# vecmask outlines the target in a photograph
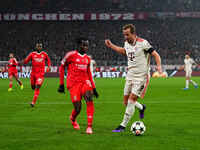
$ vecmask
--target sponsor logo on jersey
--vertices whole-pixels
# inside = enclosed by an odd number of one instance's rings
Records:
[[[78,68],[79,69],[83,70],[87,69],[87,65],[83,64],[76,64],[76,65]]]
[[[37,62],[42,62],[43,60],[43,58],[35,58],[33,59]]]

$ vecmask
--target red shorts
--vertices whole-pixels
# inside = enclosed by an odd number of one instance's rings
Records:
[[[71,99],[73,103],[79,101],[81,101],[82,98],[86,92],[87,91],[92,91],[93,89],[90,81],[88,80],[84,83],[77,83],[67,89],[69,90]]]
[[[39,74],[31,73],[30,79],[31,85],[40,85],[41,86],[44,80],[44,74]]]
[[[18,71],[16,70],[11,70],[13,71],[8,71],[9,78],[14,76],[17,77],[18,77]]]

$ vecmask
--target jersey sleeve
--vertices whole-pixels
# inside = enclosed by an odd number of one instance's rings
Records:
[[[27,64],[32,58],[32,53],[30,53],[24,60],[24,64]]]
[[[143,43],[143,47],[144,51],[145,51],[151,54],[154,50],[154,49],[151,45],[147,40],[144,40]]]
[[[195,63],[194,59],[191,58],[191,64],[194,64]]]
[[[63,59],[62,58],[61,64],[59,68],[59,73],[60,81],[60,85],[64,85],[64,78],[65,68],[69,62],[71,57],[73,53],[72,52],[68,52]]]
[[[95,83],[93,79],[93,78],[90,68],[91,59],[89,58],[88,57],[89,61],[89,64],[87,68],[89,79],[91,82],[93,90],[95,87],[96,89]]]
[[[18,64],[18,62],[15,57],[13,60],[13,65],[17,66]]]
[[[45,53],[48,66],[49,68],[51,65],[51,61],[47,53]]]
[[[65,66],[61,64],[61,66],[59,68],[59,73],[60,81],[60,85],[64,85],[64,74]]]

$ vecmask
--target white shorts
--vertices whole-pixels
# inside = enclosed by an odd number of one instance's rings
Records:
[[[132,93],[136,95],[141,98],[143,98],[145,94],[149,83],[150,77],[150,75],[146,75],[142,78],[136,78],[132,80],[126,80],[126,81],[124,89],[124,95],[130,95],[128,94]]]
[[[187,70],[185,76],[187,77],[191,77],[192,75],[192,71],[190,69],[188,72]]]

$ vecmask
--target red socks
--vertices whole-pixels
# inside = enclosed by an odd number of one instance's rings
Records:
[[[22,82],[20,81],[18,82],[21,87],[22,83]]]
[[[73,121],[75,121],[76,118],[78,114],[77,113],[75,110],[76,109],[73,109],[71,114],[71,118],[69,118]]]
[[[92,127],[93,118],[94,110],[94,106],[93,101],[90,101],[86,103],[87,105],[87,114],[88,126],[91,127]]]
[[[32,104],[35,104],[39,95],[40,91],[40,90],[36,88],[34,94],[33,101],[32,99]]]
[[[12,88],[12,82],[9,83],[9,88]]]

